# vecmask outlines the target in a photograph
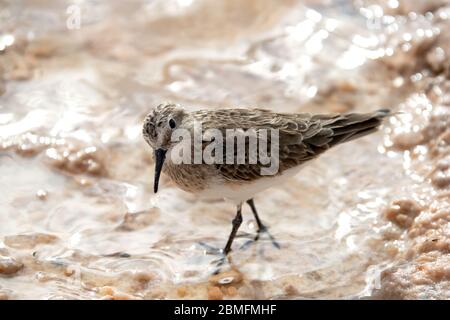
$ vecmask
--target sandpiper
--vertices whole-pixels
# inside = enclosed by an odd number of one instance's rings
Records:
[[[255,194],[280,183],[297,173],[304,164],[336,145],[356,139],[376,131],[382,121],[390,112],[385,109],[363,114],[357,113],[325,115],[314,115],[303,113],[289,114],[260,109],[228,109],[204,110],[188,112],[178,105],[165,103],[158,106],[146,116],[143,126],[143,136],[147,143],[154,149],[155,163],[154,192],[158,192],[158,185],[161,171],[166,174],[182,189],[205,198],[226,199],[231,200],[237,207],[237,213],[232,222],[232,229],[222,253],[227,256],[231,249],[233,241],[242,222],[242,205],[245,201],[251,208],[258,227],[254,241],[258,240],[262,232],[267,233],[275,246],[280,247],[270,234],[258,215],[253,198]],[[173,139],[176,130],[190,133],[195,136],[195,123],[201,123],[202,132],[212,129],[225,135],[228,130],[237,129],[244,134],[252,130],[259,133],[265,130],[276,130],[277,136],[265,136],[265,140],[275,146],[276,150],[271,149],[271,156],[276,155],[277,171],[270,174],[262,172],[261,168],[267,168],[267,162],[263,164],[260,159],[253,159],[249,151],[251,147],[251,139],[242,139],[244,146],[244,161],[238,158],[238,147],[220,152],[216,148],[213,154],[216,158],[214,163],[203,159],[199,162],[193,161],[193,155],[197,149],[205,152],[208,144],[215,140],[201,136],[200,147],[185,137],[181,140]],[[190,160],[179,163],[174,160],[174,150],[181,145],[188,146]],[[233,138],[232,143],[237,144],[239,140]],[[257,146],[258,152],[263,151],[260,145]]]

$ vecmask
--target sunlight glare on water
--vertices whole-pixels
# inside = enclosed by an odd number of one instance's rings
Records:
[[[194,0],[78,2],[82,13],[80,29],[66,28],[68,1],[13,1],[5,1],[0,13],[0,87],[0,184],[2,192],[0,222],[0,265],[0,293],[0,297],[59,299],[127,299],[184,298],[188,299],[331,298],[449,298],[448,249],[449,199],[450,87],[448,2],[432,1],[434,6],[408,1],[293,1],[214,1]],[[337,113],[373,111],[384,107],[397,112],[379,132],[336,148],[317,159],[286,184],[267,191],[254,198],[262,218],[282,246],[279,251],[266,239],[244,250],[240,248],[256,230],[249,208],[244,209],[243,235],[234,244],[231,269],[213,276],[215,256],[202,244],[221,248],[228,235],[235,208],[226,202],[204,202],[176,188],[167,177],[162,177],[159,195],[152,194],[153,168],[152,152],[141,136],[142,120],[151,109],[163,101],[175,101],[188,109],[240,107],[261,107],[282,112]],[[403,276],[410,278],[416,267],[421,270],[406,288],[401,285]],[[426,291],[419,288],[424,282],[429,283]]]

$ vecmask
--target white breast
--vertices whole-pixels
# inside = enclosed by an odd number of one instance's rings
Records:
[[[252,198],[258,193],[272,187],[283,183],[288,179],[293,177],[298,173],[302,166],[298,166],[284,171],[281,175],[273,176],[269,176],[261,178],[252,182],[234,183],[213,183],[199,194],[200,198],[207,199],[224,199],[232,202],[236,204],[243,202]]]

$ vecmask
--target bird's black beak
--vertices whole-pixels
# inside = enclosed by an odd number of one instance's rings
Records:
[[[154,187],[154,193],[157,193],[158,189],[160,175],[166,155],[167,150],[161,149],[161,148],[155,150],[155,168]]]

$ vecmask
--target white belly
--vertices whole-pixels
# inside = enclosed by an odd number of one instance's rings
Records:
[[[243,202],[252,198],[258,193],[272,187],[283,183],[288,179],[293,177],[298,173],[302,166],[297,166],[299,167],[292,168],[285,171],[280,175],[276,176],[269,176],[261,178],[253,182],[237,183],[232,184],[230,183],[222,184],[224,183],[216,183],[211,185],[199,194],[200,198],[207,199],[224,199],[232,202],[236,204]]]

